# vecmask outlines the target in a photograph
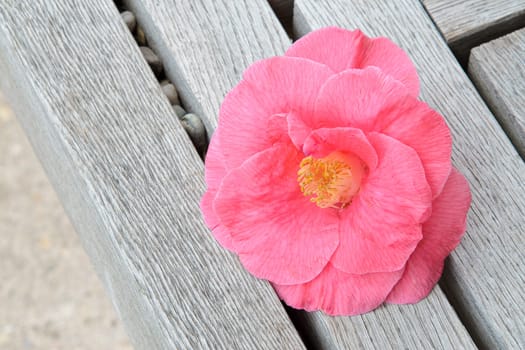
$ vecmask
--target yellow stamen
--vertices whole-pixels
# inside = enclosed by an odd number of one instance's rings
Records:
[[[298,173],[298,182],[302,193],[306,196],[311,196],[310,201],[322,208],[343,208],[349,204],[352,198],[359,189],[363,169],[360,161],[354,161],[353,157],[349,157],[339,152],[334,152],[326,157],[318,159],[308,156],[302,159]]]

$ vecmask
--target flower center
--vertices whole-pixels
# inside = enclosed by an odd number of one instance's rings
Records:
[[[312,196],[309,200],[322,208],[336,208],[340,209],[345,207],[351,202],[352,198],[359,190],[364,169],[361,160],[357,157],[346,155],[340,152],[334,152],[325,157],[317,159],[310,156],[303,158],[301,162],[297,180],[301,190],[305,196]]]

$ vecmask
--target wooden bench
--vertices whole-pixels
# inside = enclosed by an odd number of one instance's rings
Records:
[[[524,28],[478,47],[473,50],[469,64],[469,72],[475,84],[502,126],[511,139],[522,158],[525,158],[525,28]]]
[[[202,221],[198,204],[204,189],[202,162],[112,1],[108,0],[59,2],[6,0],[0,7],[0,80],[87,251],[136,348],[144,349],[300,349],[419,348],[457,349],[494,348],[515,349],[525,346],[525,281],[523,277],[525,197],[525,164],[460,66],[419,0],[401,0],[396,2],[295,0],[292,30],[298,36],[327,25],[361,29],[371,36],[386,35],[403,47],[414,60],[422,81],[421,98],[442,113],[451,127],[455,143],[453,162],[470,181],[473,195],[468,231],[459,248],[452,254],[442,282],[426,300],[414,305],[387,305],[365,315],[353,317],[329,317],[320,312],[308,313],[283,307],[268,282],[257,280],[244,271],[236,257],[217,245]],[[237,83],[244,69],[257,59],[282,54],[291,42],[267,0],[228,1],[158,0],[127,0],[125,5],[135,13],[152,49],[162,58],[166,75],[176,86],[185,108],[201,117],[210,136],[217,125],[217,111],[225,93]],[[292,1],[272,1],[284,6],[284,19]]]
[[[470,49],[483,43],[525,26],[525,2],[521,0],[493,0],[489,1],[481,0],[422,0],[429,14],[435,22],[451,48],[458,56],[462,60],[466,61]]]

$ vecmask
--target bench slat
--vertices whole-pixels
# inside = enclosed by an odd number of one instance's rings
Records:
[[[190,349],[275,348],[302,349],[303,344],[278,299],[268,283],[254,279],[243,270],[235,257],[218,246],[202,222],[198,202],[204,190],[202,163],[112,2],[96,1],[52,2],[40,0],[30,2],[4,1],[0,9],[0,76],[37,153],[50,177],[137,349]]]
[[[227,91],[238,82],[244,69],[257,59],[282,54],[289,45],[289,41],[266,1],[262,0],[229,1],[225,0],[212,2],[184,0],[175,2],[166,0],[131,0],[127,2],[138,15],[139,20],[150,35],[150,39],[167,65],[166,69],[171,80],[175,81],[181,90],[181,96],[196,109],[202,111],[211,127],[216,127],[219,105]],[[321,313],[316,314],[312,317],[328,324],[335,322],[342,328],[333,327],[323,336],[329,336],[327,342],[345,340],[341,345],[363,343],[369,348],[389,346],[378,332],[357,332],[346,334],[346,330],[359,329],[363,323],[379,327],[389,334],[395,334],[400,340],[387,339],[395,344],[439,344],[439,340],[435,334],[445,337],[450,328],[431,323],[436,332],[427,334],[419,327],[413,327],[434,319],[451,320],[455,330],[448,336],[451,344],[464,344],[466,348],[473,348],[472,343],[450,306],[442,294],[437,294],[420,304],[411,312],[392,306],[387,308],[388,318],[381,312],[366,314],[364,318],[356,317],[332,318]],[[303,312],[295,312],[297,320],[310,316]],[[399,323],[403,324],[403,332],[398,332]]]
[[[340,317],[327,317],[320,313],[303,313],[296,316],[298,320],[302,325],[302,334],[306,335],[305,341],[310,348],[331,350],[346,349],[476,349],[475,345],[444,295],[440,288],[435,288],[425,301],[412,305],[390,305],[386,307],[382,307],[371,313],[351,318],[351,322],[347,319]]]
[[[525,28],[473,49],[469,62],[469,73],[484,98],[513,142],[521,156],[525,160]]]
[[[294,17],[297,31],[304,34],[312,29],[335,24],[349,28],[359,27],[369,35],[389,37],[403,47],[414,61],[422,82],[421,98],[442,113],[451,127],[454,140],[453,162],[470,182],[473,197],[468,224],[469,228],[461,244],[452,254],[443,278],[447,294],[454,302],[454,306],[475,339],[488,348],[523,348],[525,344],[525,281],[523,277],[523,262],[525,258],[525,237],[522,232],[525,213],[525,165],[453,56],[418,0],[402,0],[394,2],[347,1],[337,0],[322,3],[310,0],[296,0]]]
[[[462,55],[468,55],[468,50],[473,47],[516,29],[522,27],[525,23],[525,1],[521,0],[443,0],[421,0],[429,13],[451,47],[453,49]]]
[[[216,128],[218,110],[226,92],[237,84],[244,69],[257,60],[282,52],[284,47],[288,46],[290,42],[266,0],[215,1],[171,0],[126,0],[127,5],[131,8],[148,34],[148,41],[162,58],[165,65],[166,74],[176,85],[182,100],[187,109],[202,116],[210,136]]]

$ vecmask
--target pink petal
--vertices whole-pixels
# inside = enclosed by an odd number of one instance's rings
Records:
[[[207,185],[208,190],[212,190],[216,191],[223,179],[227,172],[226,170],[226,166],[221,150],[220,140],[219,134],[220,130],[218,128],[211,138],[205,160],[205,181]]]
[[[281,299],[294,308],[310,311],[321,310],[330,315],[356,315],[368,312],[378,307],[383,302],[390,291],[402,275],[403,270],[385,273],[374,273],[361,275],[345,273],[336,268],[329,262],[325,269],[314,279],[308,283],[295,285],[284,285],[272,284]]]
[[[298,149],[303,149],[303,144],[305,140],[311,132],[312,128],[306,124],[304,120],[311,120],[311,115],[305,118],[299,115],[292,110],[287,116],[288,130],[288,134],[290,138],[294,144]]]
[[[377,67],[369,67],[363,70],[353,69],[332,76],[322,87],[316,100],[314,113],[309,119],[303,120],[313,129],[328,127],[352,127],[361,129],[366,132],[376,130],[375,126],[381,116],[392,109],[398,108],[398,104],[408,96],[406,89],[401,83],[384,74]]]
[[[431,108],[425,103],[411,98],[407,98],[400,103],[396,109],[389,111],[382,118],[383,127],[378,125],[378,130],[404,143],[414,149],[418,154],[424,167],[427,180],[432,190],[433,198],[436,198],[441,192],[449,176],[451,169],[452,138],[448,127],[443,117]]]
[[[371,39],[367,38],[366,47],[361,57],[359,68],[364,68],[368,66],[377,66],[386,74],[391,76],[405,85],[408,91],[413,97],[417,98],[419,94],[420,83],[416,68],[406,52],[399,47],[389,39],[384,37]]]
[[[377,131],[397,139],[416,150],[423,164],[426,176],[432,190],[434,198],[440,193],[450,172],[451,164],[450,160],[452,143],[449,129],[443,117],[422,102],[407,94],[403,86],[374,68],[368,68],[361,71],[348,71],[337,75],[328,80],[322,88],[316,103],[315,117],[305,121],[313,128],[345,126],[359,128],[366,132]]]
[[[454,168],[441,194],[433,203],[433,212],[431,217],[423,226],[423,238],[408,261],[403,276],[387,298],[387,302],[399,304],[418,302],[429,294],[441,275],[445,259],[459,243],[466,229],[466,218],[471,200],[471,196],[468,183],[463,176]]]
[[[226,171],[223,158],[220,149],[218,131],[216,131],[211,140],[206,157],[205,164],[205,178],[207,185],[207,190],[202,199],[200,205],[204,220],[207,226],[211,229],[214,236],[221,245],[230,250],[233,250],[230,233],[220,222],[213,209],[213,203],[218,189],[223,179],[226,175]]]
[[[415,151],[409,147],[383,134],[372,133],[367,137],[376,150],[379,161],[377,168],[368,175],[359,192],[349,206],[341,211],[340,244],[331,260],[336,267],[348,273],[366,273],[396,271],[402,268],[422,237],[421,224],[428,219],[431,209],[431,191],[426,181],[423,168]]]
[[[329,27],[311,32],[299,39],[286,51],[285,55],[292,57],[300,57],[309,59],[326,65],[332,69],[336,73],[352,68],[362,68],[358,66],[360,60],[359,57],[363,49],[363,45],[362,41],[367,39],[360,30],[351,31],[335,27]]]
[[[378,159],[376,151],[362,131],[358,129],[345,127],[347,128],[336,128],[328,129],[324,128],[313,131],[306,140],[303,147],[303,153],[307,155],[312,155],[317,158],[321,158],[326,156],[332,152],[337,151],[353,154],[360,158],[368,167],[370,171],[375,169],[378,163]]]
[[[219,242],[221,246],[231,251],[235,251],[230,231],[223,225],[220,222],[213,208],[213,204],[217,191],[207,191],[204,195],[201,201],[200,205],[206,225],[210,228],[213,235],[215,239]]]
[[[286,55],[290,56],[307,58],[324,64],[330,67],[333,71],[338,73],[348,69],[357,68],[361,69],[371,66],[378,67],[383,72],[404,84],[412,96],[417,97],[419,93],[419,79],[414,65],[406,53],[389,39],[383,37],[377,38],[369,38],[359,30],[351,31],[335,27],[328,27],[309,33],[297,41],[287,50]]]
[[[302,156],[291,143],[278,143],[271,148],[255,155],[242,164],[239,168],[232,170],[223,181],[214,203],[214,208],[222,224],[230,230],[233,241],[233,245],[246,269],[257,277],[267,279],[278,284],[293,284],[308,282],[320,273],[337,247],[339,226],[337,212],[332,209],[321,209],[301,194],[297,181],[297,173]]]
[[[254,63],[246,70],[242,80],[225,98],[220,110],[219,126],[222,150],[227,169],[233,169],[241,165],[243,161],[256,153],[268,148],[274,143],[269,139],[266,131],[268,120],[272,115],[287,113],[292,110],[298,113],[311,113],[320,87],[333,73],[327,66],[306,59],[287,57],[274,57]]]
[[[268,140],[272,144],[279,142],[286,142],[289,140],[288,131],[287,119],[285,114],[277,114],[271,116],[268,120],[268,124],[266,130]]]

